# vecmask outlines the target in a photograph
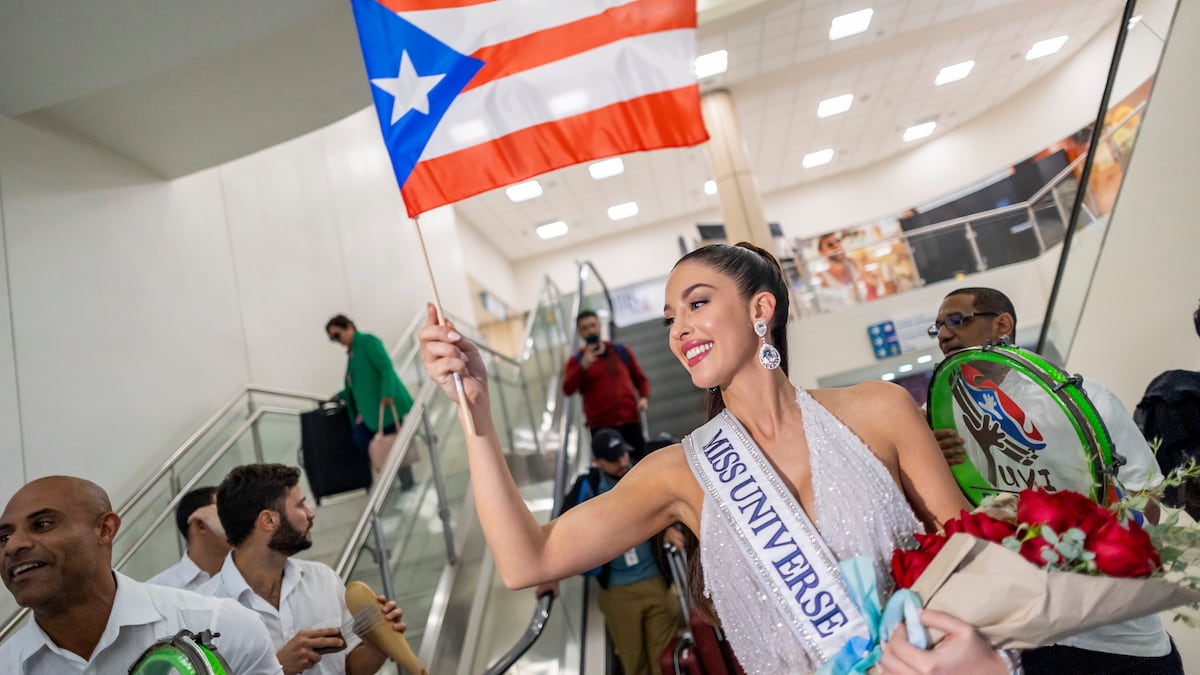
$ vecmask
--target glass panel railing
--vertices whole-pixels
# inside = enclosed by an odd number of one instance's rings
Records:
[[[1043,323],[1037,351],[1056,356],[1059,362],[1066,362],[1072,348],[1077,328],[1088,298],[1094,274],[1102,252],[1110,223],[1110,216],[1116,204],[1136,142],[1146,102],[1130,105],[1128,100],[1109,104],[1103,124],[1104,131],[1089,149],[1091,163],[1087,171],[1087,183],[1070,236],[1066,237],[1060,255],[1059,266]],[[1154,45],[1160,57],[1164,44],[1160,36],[1138,21],[1127,31],[1129,40],[1136,40]],[[1077,198],[1076,193],[1058,195],[1062,210],[1069,216]],[[1117,65],[1111,81],[1121,81],[1125,68],[1138,68],[1123,58]],[[1081,165],[1074,170],[1081,180],[1086,166]],[[1149,89],[1149,81],[1142,87]]]
[[[382,503],[377,520],[388,549],[388,571],[395,601],[403,608],[408,629],[406,636],[415,651],[419,652],[439,581],[447,563],[444,522],[440,517],[437,491],[429,459],[431,451],[437,453],[445,488],[445,502],[449,509],[448,517],[452,532],[464,517],[461,511],[468,486],[465,444],[457,418],[456,404],[436,390],[428,399],[428,407],[414,413],[425,416],[425,420],[409,418],[406,422],[422,426],[409,450],[419,457],[413,465],[414,485],[410,490],[389,489]],[[374,544],[361,546],[355,556],[349,572],[349,580],[362,581],[382,593],[385,586]]]

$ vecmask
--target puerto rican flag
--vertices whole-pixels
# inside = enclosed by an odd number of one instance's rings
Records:
[[[372,93],[386,144],[410,216],[569,165],[630,152],[695,145],[708,139],[700,112],[698,86],[694,73],[696,29],[696,0],[351,0]]]

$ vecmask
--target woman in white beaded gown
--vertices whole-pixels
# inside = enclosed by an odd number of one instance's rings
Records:
[[[532,518],[510,475],[491,419],[485,370],[476,347],[449,326],[438,326],[432,309],[421,335],[423,364],[450,397],[455,397],[452,374],[460,373],[477,433],[467,441],[473,492],[483,529],[502,581],[513,589],[566,578],[621,555],[674,522],[681,521],[698,537],[705,590],[746,673],[804,673],[814,671],[852,637],[866,634],[862,618],[849,598],[836,564],[859,555],[871,558],[881,589],[891,591],[887,569],[892,551],[924,526],[935,527],[967,507],[918,408],[903,388],[872,381],[847,388],[806,391],[793,386],[786,376],[788,293],[779,265],[766,251],[741,244],[708,246],[689,253],[676,263],[667,285],[664,311],[669,347],[690,374],[695,385],[709,391],[711,421],[675,445],[648,455],[610,491],[575,507],[545,526]],[[1008,664],[971,626],[946,615],[924,611],[921,622],[948,634],[934,650],[920,650],[899,638],[886,642],[880,668],[885,673],[1008,673]]]

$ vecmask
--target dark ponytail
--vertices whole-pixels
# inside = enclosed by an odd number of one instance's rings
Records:
[[[780,353],[782,371],[786,374],[788,370],[787,320],[790,304],[790,297],[782,268],[774,256],[764,249],[746,242],[740,242],[735,245],[715,244],[702,247],[683,256],[675,266],[691,261],[703,263],[735,281],[742,299],[748,300],[757,293],[764,291],[771,293],[776,301],[775,311],[769,326],[770,341]],[[710,601],[705,596],[705,587],[697,540],[693,537],[687,537],[688,583],[692,602],[713,624],[718,622]],[[725,406],[720,389],[707,390],[705,397],[706,415],[710,420],[721,412]]]

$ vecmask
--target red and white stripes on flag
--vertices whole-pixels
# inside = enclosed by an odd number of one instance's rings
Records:
[[[380,0],[381,4],[454,49],[486,63],[448,108],[401,192],[411,215],[572,164],[636,151],[693,145],[708,140],[699,107],[699,90],[694,73],[696,29],[696,0]]]

